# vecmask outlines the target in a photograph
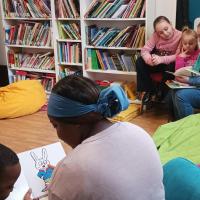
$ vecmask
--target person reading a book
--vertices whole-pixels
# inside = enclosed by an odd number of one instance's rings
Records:
[[[198,47],[198,37],[197,32],[193,30],[188,28],[189,27],[184,27],[182,32],[181,41],[181,52],[176,56],[175,69],[176,70],[180,69],[180,68],[193,65],[197,59],[199,55],[200,51]]]
[[[181,31],[176,30],[172,25],[168,18],[164,16],[159,16],[153,21],[154,32],[150,38],[141,50],[141,57],[138,58],[136,62],[137,80],[137,91],[141,93],[142,92],[144,93],[143,98],[144,103],[150,100],[152,95],[155,91],[155,87],[152,80],[151,75],[152,73],[156,73],[158,72],[162,73],[163,83],[172,76],[170,76],[164,71],[174,71],[175,61],[176,55],[179,51],[179,47],[181,36]]]
[[[130,200],[136,199],[151,200],[165,200],[162,180],[163,176],[162,166],[155,146],[151,137],[141,128],[129,122],[118,122],[114,123],[107,119],[128,108],[129,102],[123,90],[120,86],[116,85],[100,90],[96,83],[85,77],[70,75],[60,80],[53,88],[49,99],[48,108],[48,116],[50,121],[57,131],[58,137],[74,149],[56,166],[49,190],[48,198],[51,200],[76,200],[80,199],[123,200],[121,199]]]
[[[185,89],[172,90],[169,93],[169,107],[171,112],[170,114],[172,118],[172,122],[173,121],[180,119],[189,115],[193,114],[195,108],[199,109],[200,107],[200,93],[199,89],[195,88],[189,88]],[[197,32],[193,30],[186,27],[185,27],[182,32],[181,43],[181,50],[180,54],[177,55],[175,69],[180,71],[180,69],[189,66],[194,65],[195,61],[196,62],[199,55],[200,51],[198,47],[198,37]],[[190,76],[191,77],[185,76],[175,76],[175,80],[178,83],[186,85],[199,87],[200,85],[200,77]]]
[[[13,190],[14,185],[20,174],[21,170],[21,169],[18,157],[15,152],[14,152],[9,148],[2,144],[0,144],[0,200],[3,200],[7,198],[12,190]]]
[[[172,121],[178,120],[185,117],[195,113],[195,109],[200,109],[200,76],[193,76],[189,77],[185,76],[179,76],[181,77],[176,77],[176,80],[179,82],[193,86],[195,86],[198,88],[189,88],[185,89],[171,90],[170,92],[170,96],[169,105],[171,113]]]

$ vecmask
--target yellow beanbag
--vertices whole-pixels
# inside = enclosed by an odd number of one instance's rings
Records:
[[[22,80],[24,81],[19,81],[11,84],[7,86],[3,87],[0,88],[0,119],[7,118],[13,118],[26,115],[31,114],[39,110],[46,102],[46,95],[43,87],[39,81],[37,80]]]

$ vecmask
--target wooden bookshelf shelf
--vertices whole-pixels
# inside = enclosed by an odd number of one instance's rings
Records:
[[[57,39],[58,42],[68,42],[81,43],[82,41],[81,40],[77,40],[67,39]]]
[[[147,19],[145,18],[84,18],[84,21],[144,21]]]
[[[140,48],[134,48],[120,47],[110,47],[96,46],[86,46],[86,48],[97,49],[113,50],[118,50],[133,51],[139,51],[142,49]]]
[[[20,20],[33,21],[31,20],[38,21],[49,21],[47,20],[51,21],[53,19],[51,18],[28,18],[14,17],[4,17],[3,20]]]
[[[73,66],[83,66],[83,64],[81,63],[72,63],[60,62],[59,65]]]
[[[24,48],[37,49],[42,49],[53,50],[54,48],[55,47],[41,46],[34,46],[20,45],[6,45],[7,47],[20,48]]]
[[[55,70],[46,70],[40,69],[26,68],[23,67],[23,68],[12,67],[11,69],[14,70],[19,70],[33,72],[46,73],[55,74],[56,73]]]
[[[82,19],[78,18],[56,18],[56,20],[67,21],[80,21]]]
[[[114,74],[120,75],[118,74],[125,75],[133,76],[134,75],[135,77],[136,73],[137,72],[130,72],[115,70],[97,70],[87,69],[86,71],[90,73],[101,73],[105,74],[103,73],[107,74],[111,74],[116,75]]]

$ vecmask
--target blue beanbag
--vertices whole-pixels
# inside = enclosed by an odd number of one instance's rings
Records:
[[[163,181],[165,189],[165,196],[166,200],[200,200],[200,168],[188,160],[187,160],[183,158],[176,158],[166,163],[163,167],[164,173],[164,177]]]

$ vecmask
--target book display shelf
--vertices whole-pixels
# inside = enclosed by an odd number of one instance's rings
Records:
[[[84,50],[84,75],[94,79],[105,79],[113,81],[124,81],[128,80],[133,81],[136,75],[135,68],[135,62],[140,53],[140,49],[144,44],[146,40],[146,0],[104,0],[100,1],[90,0],[84,0],[84,4],[81,4],[81,9],[84,13],[82,17],[83,18],[82,23],[83,34],[82,47]]]
[[[51,0],[2,0],[1,3],[3,25],[5,33],[5,44],[7,59],[7,65],[12,74],[12,82],[23,79],[40,79],[47,92],[51,91],[52,86],[61,78],[70,74],[82,74],[95,80],[106,80],[120,81],[129,80],[133,81],[136,74],[135,69],[135,62],[140,53],[140,49],[144,44],[146,40],[146,14],[147,0]]]

